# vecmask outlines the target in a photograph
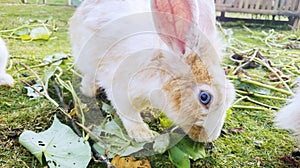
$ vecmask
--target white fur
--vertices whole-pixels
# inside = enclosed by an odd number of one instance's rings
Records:
[[[215,25],[214,1],[199,0],[195,1],[190,0],[193,5],[192,9],[199,20],[194,21],[201,31],[191,30],[188,41],[186,43],[193,46],[186,46],[186,53],[183,55],[172,49],[172,44],[166,44],[157,33],[158,31],[154,23],[151,7],[151,0],[85,0],[77,10],[70,20],[70,31],[72,47],[76,66],[83,75],[81,91],[86,95],[91,97],[95,95],[96,87],[104,87],[108,97],[121,119],[130,137],[138,141],[148,141],[153,139],[153,135],[138,113],[146,107],[150,106],[164,111],[169,118],[182,127],[187,134],[192,125],[203,126],[205,130],[196,140],[201,141],[212,141],[218,137],[225,120],[226,112],[234,98],[234,92],[233,85],[226,78],[223,70],[220,65],[221,55],[220,41]],[[207,66],[210,75],[213,79],[211,85],[196,85],[190,67],[185,60],[192,52],[196,52]],[[173,91],[167,92],[163,87],[171,80],[178,82],[178,87],[174,91],[181,92],[183,99],[177,112],[175,108],[176,104],[170,95]],[[209,90],[214,99],[211,104],[209,109],[204,108],[198,101],[198,90]]]
[[[8,58],[9,57],[8,50],[5,44],[5,43],[1,37],[0,39],[0,85],[5,85],[12,86],[14,85],[14,81],[12,77],[10,77],[12,76],[6,73],[6,69]]]
[[[291,130],[297,138],[297,139],[300,144],[300,87],[299,87],[296,92],[296,94],[285,107],[282,108],[276,115],[275,121],[277,126],[280,128],[284,129]]]

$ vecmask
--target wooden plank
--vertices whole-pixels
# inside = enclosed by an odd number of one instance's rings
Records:
[[[295,11],[296,6],[295,8],[296,5],[295,5],[297,2],[297,0],[293,0],[291,3],[290,9],[291,11]]]
[[[293,28],[299,30],[300,28],[300,18],[298,17],[296,18],[295,19],[293,24]]]
[[[269,2],[273,1],[271,0],[265,0],[265,8],[263,9],[268,10]]]
[[[285,4],[284,0],[281,0],[280,3],[279,10],[284,10]]]
[[[291,3],[290,10],[295,11],[296,7],[297,0],[295,0],[291,1]]]
[[[240,0],[236,0],[234,1],[233,2],[233,8],[238,8],[239,6],[239,4]]]
[[[260,0],[260,4],[259,9],[262,10],[264,9],[265,4],[265,0]]]
[[[225,6],[225,3],[222,2],[222,0],[217,0],[216,5],[223,6]]]
[[[233,0],[229,0],[228,2],[228,0],[224,0],[224,3],[228,6],[233,7],[235,5],[233,3],[235,2]]]
[[[238,4],[240,0],[230,0],[231,4],[233,5],[237,5]]]
[[[253,9],[259,10],[260,9],[261,1],[262,0],[256,0],[255,3],[255,8]]]
[[[295,0],[286,0],[285,10],[287,11],[290,10],[291,4],[293,2],[290,2]]]
[[[244,4],[244,8],[247,9],[249,9],[249,4],[248,0],[245,0]]]
[[[261,9],[265,10],[266,8],[267,10],[267,0],[263,0],[262,7]]]
[[[249,5],[249,9],[252,9],[253,11],[255,2],[254,0],[250,0]]]
[[[267,10],[272,10],[273,4],[273,0],[269,0],[268,2],[267,0]]]
[[[248,0],[214,0],[216,3],[216,11],[227,12],[246,13],[257,14],[278,15],[283,15],[291,17],[299,17],[300,15],[300,0]]]
[[[226,9],[231,8],[233,7],[230,6],[220,5],[216,5],[216,10],[219,11],[226,11]]]
[[[278,25],[288,24],[288,21],[275,21],[271,20],[259,19],[253,19],[239,18],[235,18],[231,17],[221,18],[217,16],[217,20],[219,20],[227,22],[229,21],[230,22],[234,22],[242,20],[243,21],[247,23],[252,23],[267,24],[265,23],[269,24],[273,24]]]
[[[223,0],[218,0],[220,4],[225,4],[227,2]]]
[[[244,0],[239,0],[239,9],[242,9],[244,4]]]
[[[300,16],[300,11],[293,11],[277,10],[256,10],[254,11],[250,9],[244,9],[242,10],[238,8],[227,8],[222,11],[227,12],[244,13],[258,14],[275,15],[282,15],[294,17],[296,16]]]
[[[278,4],[279,6],[279,1],[281,0],[275,0],[274,7],[273,8],[274,10],[278,10],[279,9]]]
[[[260,2],[258,3],[257,4],[256,10],[258,10],[262,9],[263,0],[257,0]]]
[[[231,2],[232,0],[229,1],[225,0],[216,0],[216,4],[215,4],[217,12],[218,11],[222,11],[226,9],[224,8],[231,8],[232,7],[231,3],[233,2]]]

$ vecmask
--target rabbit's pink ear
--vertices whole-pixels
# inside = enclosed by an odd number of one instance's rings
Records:
[[[195,11],[195,2],[191,0],[153,0],[152,3],[153,16],[156,28],[161,37],[169,46],[175,50],[180,50],[184,54],[185,52],[187,40],[192,28],[192,26],[194,19],[193,11]]]

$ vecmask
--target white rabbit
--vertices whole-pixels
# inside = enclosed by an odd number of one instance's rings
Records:
[[[216,139],[219,135],[225,119],[226,111],[230,106],[234,98],[234,87],[226,78],[224,71],[220,65],[222,45],[215,24],[215,9],[213,0],[174,0],[170,1],[162,0],[85,0],[77,10],[70,20],[70,33],[72,48],[76,66],[83,75],[81,90],[84,94],[91,97],[95,95],[96,89],[101,86],[105,89],[108,98],[118,113],[129,136],[137,141],[151,141],[154,137],[152,132],[143,121],[139,112],[149,106],[163,111],[174,123],[178,125],[195,141],[211,141]]]
[[[0,40],[0,85],[5,85],[12,86],[14,85],[14,81],[12,77],[10,76],[12,75],[7,74],[6,71],[6,67],[9,56],[7,47],[6,47],[5,43],[1,37]]]
[[[300,85],[297,89],[296,94],[285,107],[282,108],[276,115],[275,120],[276,126],[283,129],[290,130],[293,132],[297,139],[299,146],[300,144]],[[300,78],[299,81],[300,83]]]

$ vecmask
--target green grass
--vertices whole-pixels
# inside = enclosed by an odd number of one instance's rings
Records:
[[[48,55],[56,53],[65,53],[69,54],[71,50],[68,37],[67,24],[69,18],[75,9],[70,7],[37,5],[8,5],[0,2],[0,31],[15,28],[21,26],[29,19],[41,19],[43,20],[51,18],[55,21],[58,27],[58,31],[54,33],[55,39],[48,41],[39,41],[23,42],[17,39],[5,39],[10,50],[12,68],[8,70],[17,82],[13,88],[0,86],[0,163],[0,167],[10,168],[11,167],[42,167],[36,159],[25,149],[18,142],[18,137],[23,130],[27,129],[39,132],[48,128],[52,122],[53,116],[56,112],[56,108],[48,101],[44,99],[30,100],[24,89],[24,85],[19,80],[29,81],[33,79],[33,76],[25,77],[21,74],[32,74],[27,71],[18,71],[23,68],[19,64],[20,62],[31,66],[40,64],[42,58]],[[227,120],[223,130],[228,130],[239,127],[242,131],[234,133],[232,132],[223,133],[221,137],[215,142],[215,149],[205,158],[192,164],[195,166],[212,167],[292,167],[291,163],[283,161],[283,156],[291,156],[292,151],[296,147],[296,143],[293,138],[288,132],[275,129],[272,121],[276,111],[270,111],[252,110],[233,108],[233,112]],[[265,43],[254,38],[257,35],[261,35],[262,30],[267,32],[272,28],[256,25],[250,28],[256,35],[252,35],[239,25],[233,24],[229,24],[224,28],[232,28],[234,32],[233,37],[247,44],[237,48],[241,51],[254,48],[261,48],[263,54],[274,62],[278,64],[282,61],[288,61],[291,59],[280,55],[293,55],[299,58],[300,52],[296,50],[285,50],[277,48],[268,48]],[[172,167],[166,155],[149,157],[152,163],[158,167]],[[257,99],[262,102],[280,107],[284,105],[284,101],[274,101],[263,99]],[[284,29],[274,29],[278,32],[285,34],[290,34],[294,33],[299,37],[300,32],[294,32]],[[255,73],[261,76],[265,73],[265,69],[259,68],[248,72]],[[41,76],[44,72],[40,69],[33,69]],[[92,163],[89,167],[99,167],[99,164]],[[228,50],[227,56],[232,55],[232,50]],[[16,1],[3,0],[1,2],[19,2]],[[65,3],[61,0],[56,0],[55,3]],[[286,97],[286,96],[274,93],[275,96]],[[224,64],[232,64],[232,62],[227,60]],[[241,103],[245,105],[253,105],[246,102]],[[71,78],[72,76],[65,75],[64,78]],[[30,3],[35,3],[35,1],[30,1]]]
[[[24,73],[31,74],[27,71],[18,72],[18,70],[22,68],[17,64],[21,62],[27,65],[38,65],[43,57],[56,53],[70,53],[70,48],[67,30],[68,26],[67,25],[68,19],[74,11],[74,8],[68,7],[60,7],[33,5],[4,5],[0,4],[0,30],[5,30],[15,28],[23,25],[26,20],[33,19],[40,19],[45,20],[51,17],[55,20],[59,30],[53,34],[58,38],[50,41],[40,41],[24,42],[14,39],[5,39],[9,48],[12,62],[12,69],[7,72],[12,74],[17,83],[13,88],[4,87],[0,86],[0,105],[1,109],[0,114],[0,122],[1,126],[0,133],[0,143],[1,147],[0,152],[0,167],[41,167],[37,160],[26,150],[18,143],[17,138],[8,136],[15,133],[18,135],[25,129],[33,130],[39,132],[48,127],[52,121],[53,114],[56,110],[53,105],[44,99],[34,100],[29,100],[29,98],[24,90],[24,84],[17,80],[19,78],[25,81],[29,81],[33,79],[32,75],[28,77],[24,77],[20,74]],[[40,69],[35,69],[39,74],[42,73]]]
[[[47,0],[47,4],[57,4],[64,5],[66,4],[66,0]],[[20,4],[23,2],[20,0],[1,0],[0,4],[1,3],[9,3],[16,4]],[[27,0],[27,3],[30,4],[42,4],[43,2],[43,0]]]

